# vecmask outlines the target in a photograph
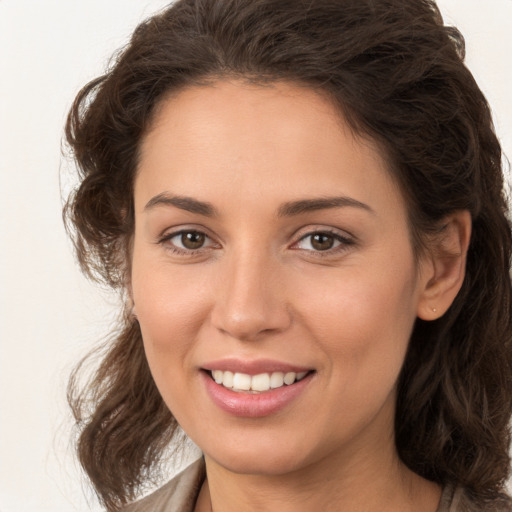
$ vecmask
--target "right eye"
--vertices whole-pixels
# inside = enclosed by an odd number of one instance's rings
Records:
[[[201,231],[193,230],[181,230],[179,231],[165,235],[160,241],[160,243],[173,252],[180,254],[193,254],[203,249],[215,246],[216,245],[211,238]]]
[[[181,248],[185,249],[194,250],[201,248],[205,243],[207,237],[204,233],[193,231],[183,232],[180,234],[175,236],[171,239],[175,245],[177,245]]]

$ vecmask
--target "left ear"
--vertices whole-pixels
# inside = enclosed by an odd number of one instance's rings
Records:
[[[428,254],[423,259],[421,266],[421,289],[417,314],[419,318],[429,321],[438,319],[447,311],[461,288],[465,274],[467,252],[471,235],[471,214],[466,210],[453,213],[444,219],[441,230],[429,242]]]

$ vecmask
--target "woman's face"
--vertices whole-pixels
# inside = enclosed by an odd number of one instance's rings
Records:
[[[355,137],[328,100],[311,90],[283,83],[262,87],[221,80],[212,86],[189,88],[163,103],[143,143],[135,191],[136,224],[133,247],[132,278],[133,299],[153,377],[165,401],[180,424],[211,461],[241,473],[282,474],[325,460],[339,461],[363,454],[375,457],[384,450],[393,450],[393,427],[396,384],[425,285],[411,246],[404,201],[375,145]]]

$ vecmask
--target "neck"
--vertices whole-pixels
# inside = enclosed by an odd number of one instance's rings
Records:
[[[229,459],[225,465],[205,454],[206,478],[195,512],[275,512],[309,512],[316,509],[325,512],[337,512],[341,510],[349,512],[436,512],[442,494],[439,486],[420,477],[408,469],[399,459],[394,442],[394,400],[392,396],[377,415],[360,430],[352,434],[348,432],[345,440],[311,447],[309,451],[295,453],[294,461],[275,465],[273,471],[271,464],[266,463],[270,458],[259,457],[259,463],[251,466],[258,471],[245,471],[242,464],[230,468]]]
[[[327,458],[283,475],[255,475],[234,473],[206,456],[207,477],[198,501],[196,512],[234,512],[240,510],[266,512],[278,510],[282,512],[304,512],[314,510],[333,512],[341,510],[352,511],[378,512],[397,511],[433,512],[437,510],[441,492],[439,487],[415,474],[399,461],[393,444],[391,449],[373,452],[371,459],[358,453],[337,455],[334,465],[332,453]]]

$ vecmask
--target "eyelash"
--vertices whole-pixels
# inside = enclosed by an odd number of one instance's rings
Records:
[[[158,244],[165,246],[166,250],[170,251],[171,253],[176,254],[180,256],[190,257],[198,255],[207,250],[212,246],[216,246],[215,242],[205,247],[204,246],[197,249],[185,249],[178,247],[171,242],[172,239],[187,234],[192,234],[203,235],[207,239],[213,242],[211,238],[207,234],[200,230],[192,229],[183,229],[178,231],[167,234],[162,237],[158,240]]]
[[[349,247],[355,245],[355,239],[344,236],[335,231],[327,229],[317,229],[308,232],[300,237],[298,241],[293,244],[292,248],[301,242],[316,235],[322,235],[334,238],[334,243],[338,242],[337,246],[324,250],[316,250],[296,248],[295,250],[303,251],[312,254],[316,257],[324,258],[325,257],[331,257],[347,251]],[[309,243],[311,244],[311,239]]]
[[[355,245],[354,239],[342,235],[335,231],[327,229],[316,229],[308,232],[300,237],[297,241],[292,244],[291,249],[305,252],[312,254],[316,257],[327,257],[336,255],[345,251],[351,246]],[[219,246],[207,234],[200,230],[190,229],[184,229],[164,235],[160,238],[157,243],[164,246],[169,251],[180,256],[191,257],[197,256],[213,247],[215,248]],[[212,242],[211,244],[194,249],[184,249],[176,246],[171,240],[185,234],[192,234],[201,235]],[[316,235],[325,235],[334,239],[334,243],[339,243],[336,246],[325,250],[303,249],[296,247],[299,243]]]

